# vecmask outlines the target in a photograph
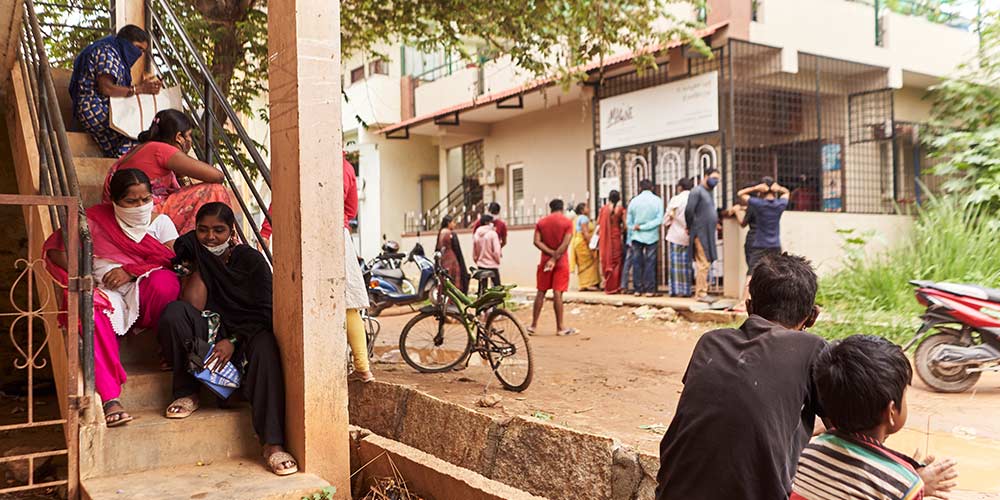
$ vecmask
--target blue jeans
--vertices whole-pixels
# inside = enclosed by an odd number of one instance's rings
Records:
[[[634,261],[634,252],[632,251],[631,242],[623,247],[624,256],[621,277],[620,288],[622,292],[628,292],[629,279],[633,269]]]
[[[643,293],[653,293],[657,291],[656,280],[656,267],[658,246],[658,242],[648,244],[632,241],[632,250],[634,265],[634,271],[635,291]]]

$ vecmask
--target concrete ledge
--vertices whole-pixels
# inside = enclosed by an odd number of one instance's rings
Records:
[[[587,491],[587,499],[630,500],[652,500],[658,461],[656,456],[639,454],[628,447],[617,445],[608,437],[577,431],[527,417],[497,418],[427,395],[409,387],[377,381],[369,384],[350,383],[350,418],[352,425],[371,428],[374,433],[434,456],[438,459],[515,488],[555,500],[580,499],[580,492]]]
[[[507,423],[496,453],[496,458],[489,477],[510,485],[554,499],[574,500],[580,498],[581,491],[586,491],[589,498],[611,498],[611,490],[613,443],[611,438],[580,432],[524,417],[515,417]]]
[[[408,488],[417,494],[436,500],[540,500],[544,499],[482,476],[470,470],[456,466],[412,447],[372,434],[368,434],[363,430],[355,429],[351,436],[355,441],[352,450],[352,462],[365,467],[359,472],[358,491],[367,491],[376,478],[393,477],[396,470],[405,480]]]

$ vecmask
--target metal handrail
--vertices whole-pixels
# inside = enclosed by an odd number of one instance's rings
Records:
[[[80,196],[80,189],[72,153],[59,105],[51,70],[33,0],[25,0],[21,48],[21,63],[28,77],[26,83],[33,98],[32,123],[38,143],[43,193],[51,195],[75,197],[79,200],[78,225],[81,246],[79,278],[81,283],[80,318],[82,334],[82,351],[80,355],[82,361],[84,380],[84,396],[91,396],[94,392],[94,354],[93,291],[91,286],[92,262],[92,239]],[[52,227],[67,228],[65,214],[56,214],[52,221]],[[64,241],[68,243],[70,239],[65,236]]]
[[[256,146],[247,134],[234,110],[225,98],[201,57],[168,5],[159,0],[147,0],[148,27],[151,37],[152,68],[166,81],[171,81],[177,85],[183,85],[182,77],[191,91],[182,93],[185,106],[192,115],[201,114],[201,119],[191,120],[205,138],[204,145],[198,144],[195,149],[201,159],[220,168],[228,185],[234,188],[234,196],[266,258],[271,262],[272,256],[257,224],[253,223],[252,213],[246,201],[236,190],[235,178],[230,168],[218,153],[228,153],[227,158],[239,173],[267,221],[271,220],[266,203],[254,183],[250,170],[241,157],[239,145],[250,154],[251,160],[267,186],[271,186],[270,170],[260,155]],[[215,134],[215,130],[226,130],[213,109],[213,101],[218,103],[232,128],[238,140],[235,144],[228,133]],[[243,228],[238,225],[236,229],[242,241],[250,241],[244,233]],[[216,140],[221,141],[223,148],[217,149]]]
[[[165,0],[146,0],[146,7],[149,13],[155,16],[156,12],[154,4],[158,5],[174,29],[183,44],[196,63],[200,74],[206,77],[205,81],[215,99],[217,99],[239,138],[250,154],[257,168],[270,187],[271,181],[270,171],[266,163],[260,155],[232,107],[211,74],[202,56],[192,42],[173,11]]]

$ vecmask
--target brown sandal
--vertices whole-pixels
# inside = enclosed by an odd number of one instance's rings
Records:
[[[284,451],[279,451],[271,454],[265,458],[267,466],[271,472],[279,476],[285,476],[297,473],[298,471],[298,466],[296,461],[292,455]],[[294,464],[290,467],[284,468],[280,467],[287,462]]]
[[[128,423],[133,420],[133,417],[128,414],[122,406],[118,399],[112,399],[103,404],[103,409],[106,426],[109,428],[120,426]],[[120,409],[109,412],[109,409],[116,406]],[[113,417],[119,417],[113,420],[112,420]]]
[[[166,418],[175,419],[182,419],[191,416],[199,407],[199,403],[190,396],[186,396],[174,400],[168,407],[165,412]],[[178,412],[171,412],[170,409],[178,408],[182,410]]]

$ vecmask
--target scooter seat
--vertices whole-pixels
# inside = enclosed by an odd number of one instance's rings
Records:
[[[404,277],[404,272],[400,269],[376,269],[372,271],[372,275],[389,279],[398,280],[402,280]]]
[[[977,285],[949,283],[931,283],[924,286],[956,295],[994,302],[1000,302],[1000,289],[996,289],[984,287]]]

